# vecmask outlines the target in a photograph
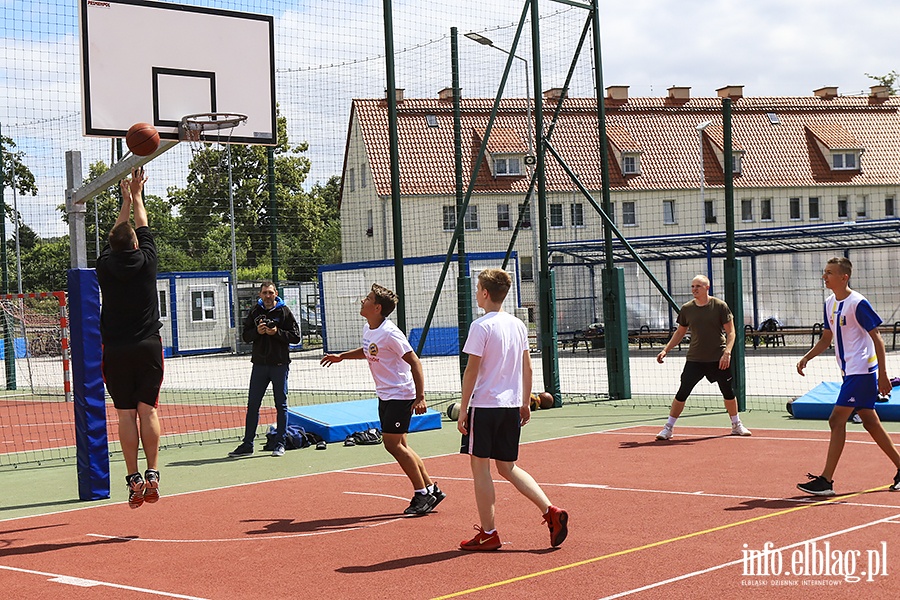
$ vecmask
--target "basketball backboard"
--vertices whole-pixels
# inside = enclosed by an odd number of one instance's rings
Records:
[[[236,143],[274,145],[276,141],[274,58],[274,19],[270,16],[142,0],[79,0],[82,50],[82,90],[84,135],[98,137],[123,137],[134,122],[148,122],[155,126],[163,140],[179,140],[178,125],[183,117],[191,114],[220,112],[247,114],[247,121],[230,132],[205,132],[204,140]]]

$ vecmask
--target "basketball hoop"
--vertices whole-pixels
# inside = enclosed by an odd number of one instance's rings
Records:
[[[181,120],[179,126],[179,140],[191,142],[210,142],[228,143],[235,127],[246,123],[248,116],[240,113],[200,113],[184,116]],[[227,131],[225,135],[208,135],[203,132],[209,131]]]

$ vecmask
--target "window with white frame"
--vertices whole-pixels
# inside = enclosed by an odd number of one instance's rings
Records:
[[[564,226],[563,219],[563,209],[562,204],[549,204],[549,221],[550,227],[555,228],[560,228]]]
[[[820,220],[820,203],[818,197],[810,197],[808,200],[808,216],[809,220]]]
[[[191,292],[191,318],[192,322],[198,322],[215,320],[215,294],[214,290],[195,290]]]
[[[497,204],[497,224],[498,230],[509,230],[511,227],[509,204]]]
[[[523,203],[518,205],[519,216],[521,219],[521,228],[526,229],[530,229],[532,225],[531,217],[530,204],[527,206]]]
[[[714,201],[710,200],[704,200],[704,215],[706,224],[713,224],[717,222],[715,211],[715,205]]]
[[[521,273],[520,273],[522,281],[533,281],[534,277],[533,258],[530,256],[519,256],[519,264]]]
[[[627,175],[636,174],[640,174],[640,163],[639,154],[633,153],[629,154],[623,154],[622,159],[622,163],[623,173]]]
[[[571,209],[571,221],[572,227],[584,227],[584,220],[583,203],[573,203],[570,205]]]
[[[800,202],[801,202],[799,197],[793,197],[789,199],[789,216],[790,220],[801,220],[801,209]]]
[[[832,170],[856,170],[858,165],[857,152],[842,152],[832,152]]]
[[[636,211],[635,202],[622,202],[622,221],[624,226],[636,226]]]
[[[868,198],[866,195],[857,196],[856,201],[854,205],[857,219],[866,219],[868,216],[867,210]]]
[[[742,222],[753,222],[753,199],[741,199],[741,218]]]
[[[732,155],[732,174],[740,174],[742,171],[742,159],[743,153],[739,152],[734,152]]]
[[[470,203],[466,211],[464,221],[464,228],[468,231],[474,231],[479,229],[478,206]]]
[[[838,218],[843,219],[847,219],[849,216],[849,202],[848,197],[844,196],[838,196],[837,201],[837,208]]]
[[[167,294],[165,290],[158,290],[159,311],[161,319],[166,319],[168,316],[168,309]]]
[[[675,200],[663,200],[663,223],[666,225],[673,225],[677,223],[675,209]]]
[[[522,174],[520,157],[516,156],[502,156],[493,158],[494,170],[494,176],[517,176]]]
[[[767,198],[765,199],[761,199],[760,204],[760,221],[773,221],[772,204],[772,198]]]
[[[456,207],[452,205],[444,205],[442,208],[442,226],[444,231],[451,231],[455,230],[457,221],[456,216]]]
[[[895,196],[891,195],[885,197],[884,207],[885,217],[892,217],[896,216]]]
[[[350,192],[355,191],[355,169],[349,167],[348,171],[347,180],[348,187]]]

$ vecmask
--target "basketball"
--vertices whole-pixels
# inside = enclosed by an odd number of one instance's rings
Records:
[[[552,394],[548,392],[542,392],[539,396],[540,400],[539,404],[541,409],[549,409],[554,407],[554,398]]]
[[[140,156],[147,156],[156,151],[159,145],[160,141],[159,133],[153,125],[146,123],[136,123],[129,128],[125,138],[126,144],[133,154]]]
[[[446,413],[449,419],[453,421],[458,421],[459,415],[460,407],[458,403],[451,403],[448,407]]]

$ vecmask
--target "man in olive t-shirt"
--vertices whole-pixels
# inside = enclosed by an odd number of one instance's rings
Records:
[[[657,362],[662,363],[670,350],[680,343],[689,330],[691,335],[684,368],[681,377],[681,383],[672,403],[667,423],[657,436],[656,440],[667,440],[672,438],[674,425],[684,408],[685,402],[696,384],[705,377],[711,383],[717,383],[723,396],[726,409],[731,418],[731,435],[750,436],[751,432],[742,424],[739,416],[736,397],[732,386],[733,376],[731,370],[731,352],[735,342],[735,332],[732,313],[725,302],[709,295],[710,280],[702,275],[696,275],[691,282],[693,299],[682,306],[677,319],[678,326],[668,343],[657,356]]]

